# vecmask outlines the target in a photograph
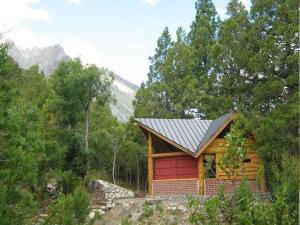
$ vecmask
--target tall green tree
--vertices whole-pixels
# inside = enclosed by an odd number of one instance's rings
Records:
[[[9,46],[3,42],[0,46],[0,112],[0,204],[0,215],[1,217],[0,224],[24,224],[33,214],[37,208],[37,204],[36,200],[38,190],[41,185],[39,182],[39,175],[45,172],[40,173],[41,165],[42,160],[46,151],[46,141],[40,132],[40,125],[42,118],[37,102],[33,102],[29,101],[31,94],[25,92],[26,87],[22,75],[22,71],[7,53]],[[35,75],[40,73],[28,72]],[[32,90],[37,86],[31,86]],[[36,97],[40,97],[37,93]]]
[[[176,41],[173,42],[167,29],[165,29],[158,41],[155,55],[150,58],[151,65],[147,83],[142,85],[136,96],[135,107],[135,116],[159,117],[178,118],[185,118],[190,116],[197,106],[197,97],[200,93],[197,87],[197,80],[193,73],[194,62],[191,59],[193,56],[192,50],[189,44],[187,36],[184,30],[180,26],[176,33]]]
[[[75,60],[67,62],[62,62],[58,68],[55,72],[53,76],[53,87],[56,93],[59,97],[59,105],[61,105],[63,114],[67,113],[67,117],[66,119],[69,126],[73,126],[79,121],[78,117],[83,114],[84,120],[84,137],[85,149],[87,152],[89,147],[88,143],[89,123],[89,115],[91,104],[93,100],[99,98],[102,102],[108,101],[110,94],[110,85],[112,81],[112,77],[103,70],[98,68],[94,65],[83,66],[79,59],[75,59]]]
[[[141,86],[136,95],[136,100],[134,101],[135,113],[136,117],[142,116],[153,117],[169,117],[171,113],[170,112],[170,107],[169,94],[166,90],[166,83],[164,80],[164,76],[163,69],[168,52],[168,51],[173,45],[169,31],[167,27],[166,27],[157,41],[157,46],[155,49],[155,54],[151,57],[149,57],[150,63],[149,71],[148,75],[148,79],[146,83],[142,83]]]
[[[194,62],[193,73],[198,81],[198,88],[200,93],[198,96],[199,99],[197,108],[198,110],[198,116],[205,117],[207,118],[212,116],[210,114],[211,108],[214,104],[212,98],[218,95],[217,90],[217,81],[216,66],[214,62],[213,53],[214,47],[217,41],[218,37],[218,31],[220,23],[220,20],[217,14],[216,8],[211,0],[197,0],[195,4],[196,13],[195,18],[191,25],[191,29],[189,33],[190,44],[192,49],[193,56],[192,58]],[[222,98],[223,104],[225,103]]]

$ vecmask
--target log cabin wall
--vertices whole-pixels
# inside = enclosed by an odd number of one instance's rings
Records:
[[[262,165],[262,161],[259,156],[255,153],[253,149],[254,143],[252,140],[248,139],[246,140],[247,154],[247,158],[244,163],[243,165],[243,169],[240,169],[236,171],[237,176],[230,179],[239,179],[246,178],[250,180],[257,179],[259,175],[259,170]],[[209,154],[215,154],[216,158],[216,178],[221,179],[229,179],[229,178],[224,171],[220,168],[219,163],[222,156],[228,147],[224,138],[216,138],[210,145],[203,153],[204,155]]]
[[[199,182],[204,184],[204,189],[203,194],[208,195],[212,195],[216,194],[218,190],[218,186],[223,185],[225,189],[225,193],[232,193],[240,184],[242,179],[245,178],[249,181],[249,187],[252,192],[265,192],[265,184],[260,173],[263,164],[260,158],[254,151],[254,144],[253,140],[249,139],[246,140],[247,156],[246,160],[245,160],[241,169],[236,170],[236,177],[230,177],[219,167],[220,160],[227,148],[226,142],[224,138],[216,138],[201,155],[205,156],[206,155],[212,155],[215,157],[216,173],[215,178],[202,178],[203,180]],[[260,184],[258,184],[258,179],[261,179]]]

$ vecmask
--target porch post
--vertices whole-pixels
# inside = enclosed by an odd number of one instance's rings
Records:
[[[203,154],[201,154],[198,158],[198,171],[199,187],[199,195],[204,195],[204,173],[203,158]]]
[[[152,137],[151,133],[148,133],[148,190],[149,194],[153,194],[152,192],[152,188],[153,172],[153,166],[152,149]]]
[[[262,174],[260,175],[262,175],[260,187],[260,191],[263,192],[267,192],[266,187],[265,175],[264,164],[262,167]]]

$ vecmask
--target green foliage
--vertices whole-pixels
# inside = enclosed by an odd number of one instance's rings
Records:
[[[124,218],[121,220],[121,225],[132,225],[133,224],[130,220],[130,218],[126,218],[128,217]]]
[[[142,211],[143,209],[141,216],[140,214],[139,220],[144,220],[142,219],[150,217],[154,214],[154,210],[153,207],[146,202],[145,202],[142,207]]]
[[[109,175],[108,175],[106,170],[99,170],[91,169],[91,171],[90,169],[85,177],[84,182],[85,186],[89,187],[88,186],[88,185],[90,181],[97,180],[97,179],[109,181],[110,179]]]
[[[247,181],[243,181],[240,186],[233,195],[225,195],[222,189],[219,191],[218,195],[206,200],[201,200],[190,197],[189,200],[189,222],[192,224],[214,225],[221,224],[247,224],[251,225],[262,224],[270,225],[289,224],[295,224],[295,212],[290,213],[284,199],[286,198],[288,191],[284,189],[276,195],[274,202],[266,202],[254,196],[250,191],[246,182]]]
[[[240,129],[231,128],[231,131],[225,137],[225,138],[227,145],[227,149],[225,153],[221,156],[219,164],[220,168],[227,174],[229,178],[233,178],[235,176],[238,169],[242,169],[243,163],[247,156],[246,151],[245,142],[245,138],[243,137],[243,133]]]
[[[59,190],[63,193],[66,194],[74,193],[73,192],[78,185],[79,187],[80,182],[80,178],[79,178],[74,174],[70,171],[63,171],[65,172],[60,172],[60,173],[56,175],[56,178]]]
[[[49,216],[44,224],[72,225],[81,225],[85,224],[89,211],[89,198],[87,192],[80,187],[77,187],[73,193],[74,194],[62,195],[50,206],[49,212]]]

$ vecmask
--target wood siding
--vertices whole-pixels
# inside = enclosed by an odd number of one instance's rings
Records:
[[[248,139],[246,140],[247,150],[247,159],[251,160],[249,161],[251,162],[245,162],[242,169],[237,170],[235,179],[243,179],[241,178],[256,179],[259,175],[259,169],[262,165],[262,161],[259,156],[255,153],[253,149],[254,143],[252,140]],[[204,152],[203,154],[216,154],[216,178],[223,179],[229,179],[229,178],[223,170],[219,167],[218,163],[219,163],[222,156],[228,147],[224,138],[216,138]]]

